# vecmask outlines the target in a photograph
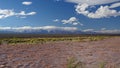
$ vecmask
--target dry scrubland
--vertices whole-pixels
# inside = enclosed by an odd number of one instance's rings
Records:
[[[81,36],[79,37],[71,37],[47,38],[4,38],[0,39],[0,68],[120,68],[120,37],[118,36],[114,37],[108,36]]]
[[[43,44],[49,42],[63,41],[76,41],[83,42],[92,41],[96,41],[101,40],[106,38],[108,37],[102,36],[82,36],[84,37],[81,36],[79,37],[63,37],[55,38],[57,37],[48,38],[50,37],[46,38],[19,38],[15,37],[11,38],[4,38],[0,39],[0,44]]]

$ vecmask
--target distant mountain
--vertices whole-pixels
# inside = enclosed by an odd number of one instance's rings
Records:
[[[108,33],[104,33],[89,31],[84,31],[78,30],[70,31],[66,30],[68,31],[64,30],[24,30],[20,31],[12,30],[0,30],[0,38],[8,38],[19,37],[23,37],[27,38],[38,37],[36,38],[41,37],[58,37],[69,36],[73,36],[86,35],[107,35],[111,36],[116,35],[114,36],[118,35],[117,36],[119,35],[120,37],[120,34],[114,34]]]
[[[108,34],[113,35],[113,34],[117,35],[115,34],[119,35],[120,33],[104,33],[100,32],[88,31],[76,30],[72,31],[68,30],[57,30],[59,29],[51,30],[45,30],[42,29],[38,30],[0,30],[0,34],[106,34],[110,35]]]
[[[11,30],[0,30],[1,35],[2,34],[6,33],[10,33],[17,34],[15,33],[19,34],[17,33],[22,34],[96,34],[96,32],[92,32],[88,31],[86,32],[79,30],[73,31],[59,30],[48,30],[50,31],[46,30],[25,30],[21,31]]]

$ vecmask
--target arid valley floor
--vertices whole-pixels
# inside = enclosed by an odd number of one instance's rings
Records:
[[[103,39],[105,40],[93,41],[82,42],[76,41],[62,41],[50,42],[42,44],[35,44],[27,45],[21,44],[13,45],[9,45],[3,44],[5,45],[0,45],[0,68],[67,68],[68,60],[73,57],[78,61],[75,62],[79,61],[84,64],[85,68],[100,68],[100,64],[104,63],[105,64],[105,68],[120,68],[120,37],[110,37],[112,38]]]

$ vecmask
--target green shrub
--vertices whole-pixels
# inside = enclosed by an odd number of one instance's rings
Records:
[[[0,44],[1,46],[2,42],[0,39]]]
[[[76,62],[78,61],[76,59],[72,57],[72,58],[69,59],[67,64],[67,68],[84,68],[84,63],[83,63],[80,61]]]
[[[83,37],[79,36],[81,37],[67,37],[55,38],[57,37],[53,38],[55,37],[51,38],[18,38],[14,37],[12,38],[0,39],[0,44],[4,43],[5,44],[19,44],[23,43],[32,44],[36,44],[41,43],[42,44],[48,42],[61,41],[81,41],[79,42],[86,40],[87,38],[87,41],[94,41],[101,40],[105,38],[103,35],[103,37],[101,36],[88,36],[90,37],[86,36],[81,36]]]
[[[101,63],[99,67],[100,68],[105,68],[106,63],[105,65],[105,63]]]

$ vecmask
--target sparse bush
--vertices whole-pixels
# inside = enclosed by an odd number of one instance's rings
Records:
[[[0,43],[0,45],[4,45],[8,44],[8,41],[4,40],[1,40]]]
[[[86,36],[80,37],[82,36],[79,37],[67,37],[55,38],[57,37],[51,38],[15,38],[17,37],[12,38],[0,39],[0,44],[19,44],[23,43],[32,44],[36,44],[41,43],[42,44],[48,42],[62,41],[81,41],[79,42],[84,41],[87,39],[87,41],[95,41],[104,39],[106,37],[96,36],[88,36],[90,37]]]
[[[0,39],[0,41],[0,46],[2,43]]]
[[[67,68],[84,68],[84,63],[80,62],[82,61],[77,61],[76,59],[72,57],[72,58],[69,59],[67,64]]]
[[[106,65],[104,62],[100,64],[99,68],[105,68],[105,64]]]

